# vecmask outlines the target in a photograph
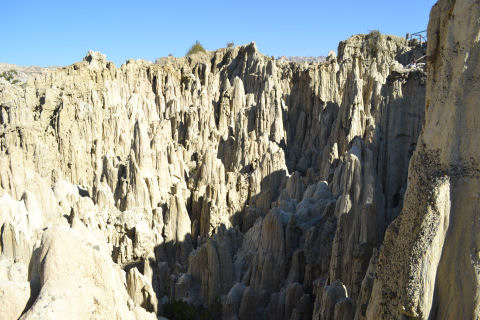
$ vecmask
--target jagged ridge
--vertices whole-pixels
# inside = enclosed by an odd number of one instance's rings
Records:
[[[0,189],[3,270],[22,269],[21,277],[7,277],[11,292],[21,292],[17,309],[7,307],[14,319],[25,309],[24,320],[39,317],[37,310],[46,306],[50,317],[66,317],[64,307],[79,299],[78,318],[88,315],[111,318],[147,317],[145,310],[162,314],[160,302],[165,296],[213,306],[221,300],[224,317],[290,319],[364,317],[373,282],[371,274],[386,227],[401,211],[409,159],[415,147],[423,119],[425,92],[425,73],[419,69],[404,69],[402,65],[425,48],[409,48],[403,38],[375,34],[355,36],[339,44],[338,58],[331,54],[324,63],[307,65],[276,61],[259,53],[254,43],[181,58],[166,58],[154,63],[132,59],[118,69],[100,53],[89,52],[84,61],[27,80],[25,85],[13,85],[0,80],[1,121]],[[81,299],[69,288],[55,287],[62,279],[45,281],[70,259],[60,244],[76,242],[80,253],[100,255],[109,267],[102,271],[103,278],[119,273],[119,265],[127,272],[126,285],[108,283],[119,292],[114,303],[107,299],[109,289],[98,283],[89,284]],[[81,261],[71,265],[70,273],[76,274],[82,270]],[[40,267],[46,258],[54,260],[50,268]],[[87,306],[92,299],[98,307],[90,311]],[[110,312],[112,305],[120,305],[121,312]],[[62,240],[78,238],[77,231],[88,240]],[[80,280],[94,275],[78,273]],[[109,255],[116,264],[109,265]]]

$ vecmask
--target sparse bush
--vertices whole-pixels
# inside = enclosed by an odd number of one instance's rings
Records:
[[[186,55],[189,55],[194,54],[200,52],[206,52],[206,51],[203,46],[202,46],[198,40],[191,46],[191,47],[188,51]]]
[[[20,81],[16,79],[13,78],[18,74],[16,70],[11,69],[11,70],[6,71],[0,74],[0,78],[3,78],[13,84],[17,83]]]
[[[205,307],[201,306],[195,306],[186,302],[181,299],[175,299],[177,300],[172,300],[163,304],[163,310],[164,316],[170,319],[183,320],[202,320],[213,319],[209,312]]]
[[[198,168],[196,167],[194,167],[190,169],[189,172],[189,176],[196,175],[198,170]]]
[[[209,307],[209,315],[210,319],[222,319],[223,317],[223,306],[220,297],[216,296],[218,297],[215,297],[213,302]]]
[[[381,35],[380,31],[378,30],[370,30],[368,36],[371,38],[379,39]]]
[[[367,36],[368,45],[371,53],[374,57],[376,57],[381,49],[381,33],[377,30],[371,30]]]
[[[227,48],[230,48],[234,47],[234,43],[232,40],[231,42],[227,42]]]

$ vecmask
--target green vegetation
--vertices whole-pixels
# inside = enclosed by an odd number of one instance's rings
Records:
[[[378,30],[370,30],[368,36],[371,38],[379,39],[381,35],[380,31]]]
[[[222,304],[220,298],[216,297],[213,302],[209,309],[206,308],[202,305],[196,306],[192,304],[188,303],[181,299],[177,299],[169,301],[163,304],[163,316],[164,316],[170,319],[181,320],[213,320],[222,319]]]
[[[201,306],[195,306],[184,301],[180,299],[167,302],[163,304],[163,315],[169,319],[182,320],[202,320],[213,319],[210,313],[205,307]]]
[[[20,81],[16,79],[13,78],[18,74],[16,70],[11,69],[11,70],[6,71],[0,74],[0,78],[3,78],[13,84],[17,83]]]
[[[368,45],[372,55],[375,57],[379,54],[377,53],[382,50],[381,45],[381,33],[377,30],[371,30],[367,36],[366,38],[368,42]]]
[[[212,305],[209,306],[209,311],[210,319],[222,319],[223,317],[223,306],[220,297],[215,297],[213,302]]]
[[[198,40],[191,46],[191,47],[188,51],[186,55],[189,55],[194,54],[200,52],[206,52],[206,51],[203,46],[202,46]]]
[[[196,175],[196,174],[198,170],[198,168],[196,167],[192,167],[194,168],[191,168],[189,172],[189,176]]]

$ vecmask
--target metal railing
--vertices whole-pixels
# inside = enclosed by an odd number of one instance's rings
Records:
[[[415,39],[419,41],[420,45],[425,42],[427,41],[427,30],[425,30],[417,32],[410,34],[411,33],[407,33],[406,37],[407,41],[413,40]]]

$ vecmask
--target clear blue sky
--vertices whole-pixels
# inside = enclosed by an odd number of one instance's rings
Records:
[[[264,54],[279,56],[285,55],[312,56],[326,55],[330,49],[336,50],[338,42],[352,35],[378,29],[383,33],[403,36],[408,32],[426,30],[430,9],[436,1],[432,0],[376,1],[302,1],[253,1],[249,0],[231,1],[184,1],[180,0],[158,1],[138,0],[134,1],[68,0],[58,1],[42,0],[2,0],[0,26],[0,62],[12,63],[20,65],[68,65],[81,60],[89,49],[100,51],[118,66],[130,58],[152,60],[172,53],[175,57],[183,56],[191,44],[199,40],[208,51],[225,46],[227,42],[234,41],[236,45],[256,41],[258,49]]]

